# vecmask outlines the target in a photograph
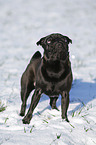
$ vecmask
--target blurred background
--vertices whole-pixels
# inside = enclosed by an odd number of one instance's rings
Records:
[[[70,57],[72,64],[72,68],[73,72],[74,80],[81,79],[86,82],[92,82],[96,81],[96,50],[95,46],[96,42],[96,1],[94,0],[79,0],[81,1],[73,0],[69,1],[63,0],[25,0],[15,0],[17,1],[9,0],[3,0],[5,1],[0,0],[0,80],[0,84],[1,96],[5,98],[5,96],[9,97],[16,93],[16,97],[18,96],[20,87],[20,78],[30,59],[34,52],[38,50],[43,54],[43,48],[36,46],[36,42],[41,38],[52,33],[60,33],[67,36],[72,39],[73,43],[72,46],[70,43],[69,49],[70,53]]]
[[[10,95],[13,91],[11,86],[15,86],[15,90],[17,87],[17,93],[21,75],[29,61],[34,52],[38,50],[43,54],[43,48],[36,46],[36,42],[41,38],[52,33],[60,33],[67,36],[72,39],[73,43],[69,48],[73,71],[74,79],[81,79],[85,81],[96,81],[96,46],[96,18],[96,0],[79,0],[81,1],[73,0],[69,1],[63,0],[25,0],[15,0],[17,1],[9,0],[3,0],[5,1],[0,0],[0,80],[0,84],[1,96]]]
[[[36,42],[41,38],[52,33],[60,33],[67,36],[71,39],[73,43],[69,45],[69,49],[74,81],[70,94],[70,104],[68,112],[69,118],[71,118],[72,123],[77,124],[76,133],[71,134],[72,128],[70,132],[66,129],[67,125],[63,125],[61,120],[60,122],[59,123],[58,119],[61,119],[60,113],[59,111],[56,120],[58,125],[56,128],[56,132],[59,128],[61,132],[62,126],[65,127],[62,131],[62,135],[65,132],[63,139],[70,143],[74,144],[86,144],[86,140],[89,144],[93,143],[90,137],[93,135],[93,142],[96,137],[94,129],[96,129],[96,114],[96,105],[95,101],[96,95],[96,0],[0,0],[0,105],[4,104],[6,111],[0,113],[0,131],[2,136],[0,138],[0,142],[7,141],[6,137],[9,137],[9,131],[5,138],[5,130],[9,130],[11,135],[10,134],[13,143],[13,132],[10,131],[17,130],[17,136],[21,142],[21,137],[27,141],[31,142],[32,136],[30,139],[26,136],[18,135],[19,130],[25,130],[21,120],[22,119],[19,115],[20,107],[21,103],[20,94],[20,80],[21,76],[35,51],[39,50],[43,55],[43,48],[40,46],[36,46]],[[36,114],[33,118],[32,123],[37,124],[37,134],[39,134],[36,138],[36,131],[32,133],[34,134],[33,138],[38,145],[37,141],[39,141],[38,136],[42,135],[44,139],[49,139],[48,143],[54,138],[52,132],[54,129],[54,134],[56,135],[55,129],[52,123],[53,128],[50,129],[50,124],[49,127],[50,133],[46,133],[46,123],[45,128],[43,135],[38,130],[38,126],[42,128],[42,121],[42,117],[46,115],[49,116],[48,111],[50,113],[49,102],[48,97],[44,96],[36,110]],[[92,142],[90,143],[88,139],[88,133],[82,140],[79,135],[84,134],[84,129],[85,122],[79,117],[80,120],[78,122],[78,115],[75,121],[72,117],[72,111],[78,111],[79,107],[85,104],[91,103],[92,99],[93,101],[91,105],[93,108],[92,112],[88,112],[88,120],[92,119],[93,125],[87,123],[86,127],[92,128],[91,133],[89,131],[89,138]],[[39,110],[43,110],[40,117],[38,114]],[[33,124],[30,124],[27,129],[31,129]],[[15,131],[14,132],[14,143],[16,140]],[[60,109],[60,99],[57,104]],[[24,141],[22,144],[27,144]],[[61,128],[59,126],[61,121]],[[66,132],[68,137],[65,136]],[[86,108],[82,108],[83,111]],[[77,134],[78,134],[78,138],[76,138]],[[49,135],[49,138],[45,137]],[[86,113],[84,111],[84,116]],[[20,142],[16,144],[21,144]],[[41,122],[38,121],[41,119]],[[72,139],[74,142],[72,143]],[[69,128],[70,131],[70,125]]]
[[[95,52],[95,47],[94,49],[95,44],[96,22],[96,2],[95,0],[89,1],[91,0],[83,0],[79,1],[75,0],[68,1],[62,0],[26,0],[15,0],[17,1],[9,0],[3,0],[5,1],[0,0],[0,49],[5,49],[5,48],[9,49],[13,48],[14,49],[24,48],[28,50],[29,49],[33,50],[38,49],[40,49],[36,47],[36,42],[43,36],[45,36],[51,33],[55,33],[58,32],[68,36],[73,40],[73,45],[71,46],[72,50],[71,50],[73,55],[75,54],[79,56],[80,56],[82,50],[84,51],[83,55],[84,55],[92,51],[93,48]],[[75,53],[74,51],[73,49],[75,49]]]
[[[35,43],[42,37],[48,35],[52,33],[60,33],[67,36],[72,39],[73,43],[72,46],[70,43],[70,55],[72,63],[72,66],[74,74],[74,78],[81,78],[88,81],[95,79],[94,73],[95,73],[94,69],[96,62],[96,50],[95,46],[96,40],[96,0],[79,0],[81,1],[73,0],[69,1],[63,0],[26,0],[15,0],[17,1],[9,0],[3,0],[5,1],[0,0],[0,76],[1,76],[0,80],[1,82],[0,87],[2,90],[2,85],[8,80],[14,75],[15,79],[20,78],[21,74],[31,57],[35,51],[40,50],[43,55],[43,49],[39,46],[38,48]],[[85,67],[88,69],[87,75],[85,71],[84,72]],[[85,77],[82,78],[82,72]]]

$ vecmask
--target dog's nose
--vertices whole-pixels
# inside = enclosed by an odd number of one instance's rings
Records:
[[[51,54],[50,59],[53,59],[53,56]]]

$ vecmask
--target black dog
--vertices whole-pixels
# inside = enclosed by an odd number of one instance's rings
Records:
[[[32,117],[32,114],[34,110],[40,99],[42,93],[44,93],[50,97],[50,104],[53,109],[57,109],[56,104],[56,100],[58,99],[58,95],[61,94],[62,98],[61,97],[61,101],[62,119],[66,119],[64,120],[68,121],[67,115],[67,111],[69,103],[69,92],[71,88],[72,82],[72,77],[71,64],[69,59],[68,44],[73,42],[72,41],[72,40],[67,37],[57,33],[56,34],[52,34],[42,38],[37,43],[37,45],[41,45],[44,49],[44,55],[41,59],[41,55],[39,51],[36,52],[33,56],[25,71],[22,76],[21,81],[21,97],[22,103],[20,115],[23,116],[25,115],[26,103],[28,97],[30,93],[33,89],[35,89],[34,93],[32,97],[31,104],[27,114],[24,118],[23,121],[24,124],[29,124]]]

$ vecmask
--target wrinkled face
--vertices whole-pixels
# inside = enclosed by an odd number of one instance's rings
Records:
[[[56,33],[57,34],[52,34],[47,36],[40,39],[41,40],[37,42],[37,45],[41,45],[44,49],[44,54],[48,61],[49,60],[53,61],[60,60],[65,60],[69,53],[68,52],[68,44],[73,42],[72,41],[71,39],[70,39],[66,36],[64,36],[60,34]]]

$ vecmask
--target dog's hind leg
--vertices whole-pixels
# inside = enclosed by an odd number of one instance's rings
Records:
[[[67,117],[67,112],[69,104],[69,93],[64,91],[61,96],[62,96],[61,101],[61,105],[62,115],[62,119],[65,119],[68,123],[69,121]]]
[[[21,81],[21,97],[22,103],[21,107],[20,116],[24,116],[25,115],[26,105],[27,100],[29,95],[34,88],[34,83],[30,82],[27,78],[26,80],[26,77],[22,76]]]
[[[50,105],[52,108],[53,109],[59,110],[58,109],[56,106],[56,102],[58,98],[59,97],[50,97]]]

